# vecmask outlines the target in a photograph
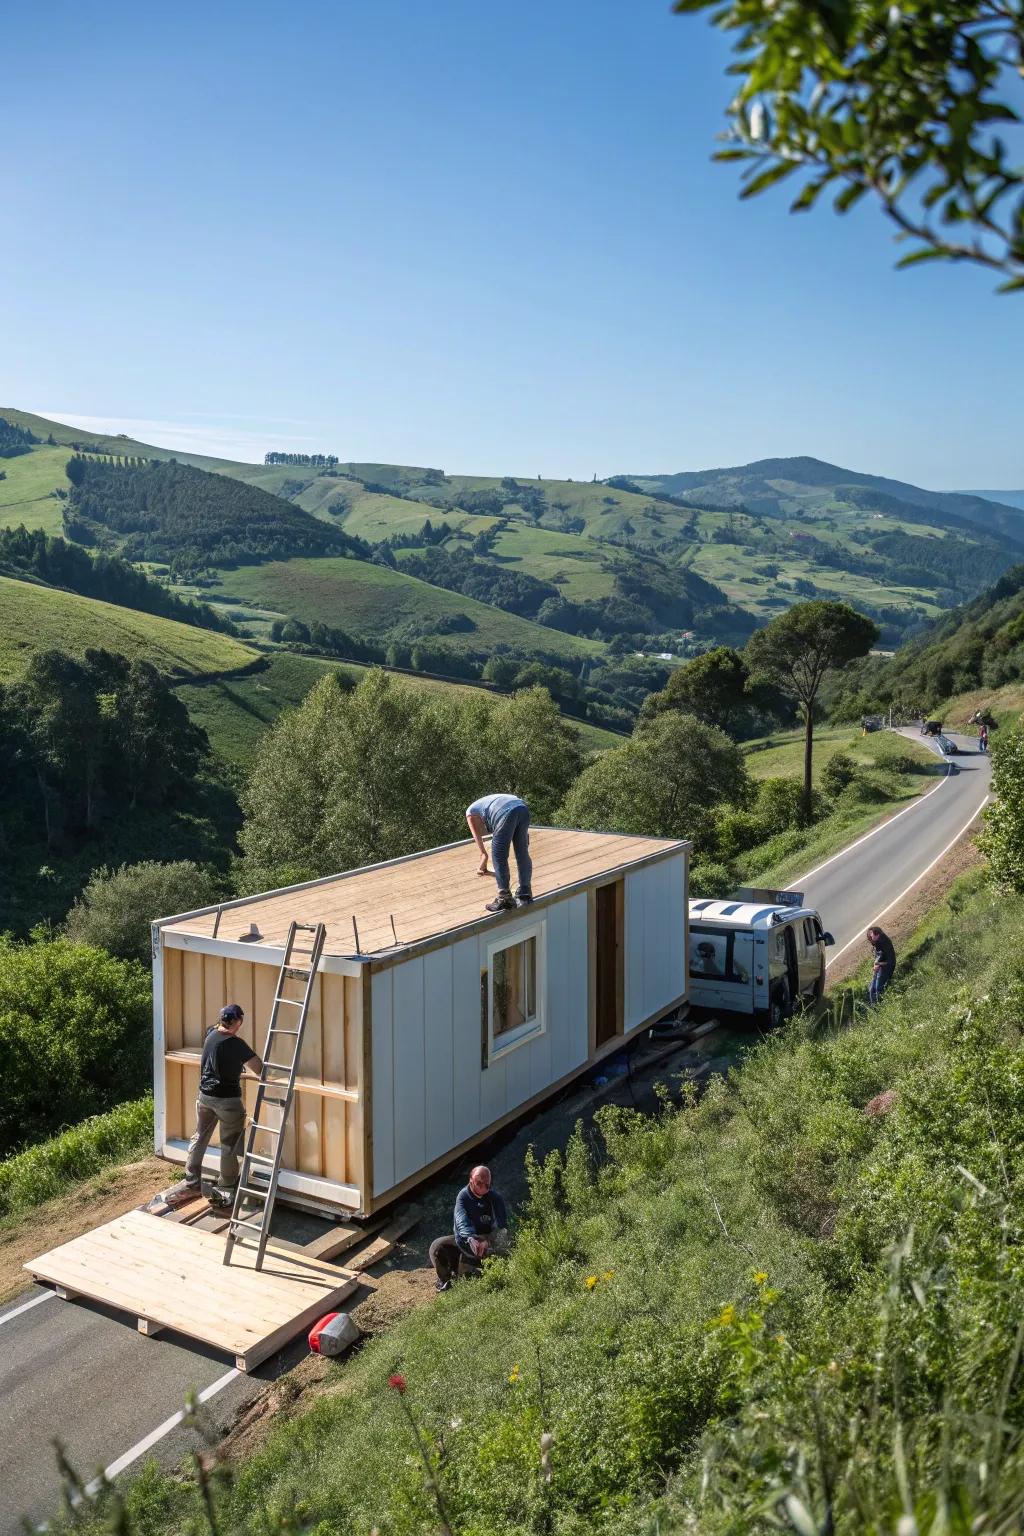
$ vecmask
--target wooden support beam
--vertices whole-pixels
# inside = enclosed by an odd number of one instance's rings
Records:
[[[155,1337],[164,1332],[163,1326],[147,1318],[140,1316],[137,1320],[137,1326],[139,1333],[147,1337]]]

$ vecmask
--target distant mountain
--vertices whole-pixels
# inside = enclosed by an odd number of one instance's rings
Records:
[[[1016,507],[1024,511],[1024,490],[977,490],[964,492],[960,494],[973,497],[978,497],[1004,505]]]
[[[896,502],[904,510],[918,508],[933,514],[927,521],[962,531],[971,526],[1024,544],[1024,505],[1016,504],[1012,494],[1008,502],[1000,502],[994,493],[934,492],[900,481],[843,468],[808,456],[761,460],[746,465],[671,474],[633,474],[627,478],[649,494],[679,496],[689,504],[744,505],[763,515],[784,516],[802,509],[821,512],[837,505],[856,505],[867,511],[897,513]]]

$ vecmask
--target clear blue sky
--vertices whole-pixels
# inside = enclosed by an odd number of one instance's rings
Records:
[[[344,458],[430,464],[452,471],[586,476],[705,467],[799,452],[933,486],[1024,487],[1024,436],[1020,424],[1024,297],[995,297],[989,275],[941,265],[896,274],[890,231],[874,208],[790,217],[784,189],[740,204],[736,169],[709,160],[730,92],[725,47],[704,19],[673,17],[668,0],[261,0],[180,0],[175,5],[58,3],[7,8],[0,124],[0,402],[57,415],[100,418],[157,441],[256,458],[269,446],[333,450]]]

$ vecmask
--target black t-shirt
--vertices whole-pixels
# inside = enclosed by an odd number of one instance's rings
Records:
[[[201,1062],[200,1091],[210,1096],[224,1098],[240,1097],[241,1093],[241,1073],[244,1065],[256,1055],[249,1045],[237,1035],[230,1035],[215,1027],[209,1031],[203,1046]]]
[[[884,932],[879,932],[873,943],[874,949],[873,958],[874,964],[883,966],[891,971],[895,967],[896,959],[894,947],[890,938]]]

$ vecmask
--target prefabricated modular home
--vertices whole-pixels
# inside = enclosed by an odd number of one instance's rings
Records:
[[[328,931],[303,1043],[293,1107],[284,1131],[280,1198],[329,1213],[369,1214],[548,1095],[687,999],[688,842],[534,827],[531,834],[535,900],[530,906],[496,916],[484,912],[495,882],[479,877],[473,843],[458,844],[153,923],[156,1151],[181,1163],[194,1125],[201,1044],[226,1002],[239,1002],[246,1012],[243,1036],[262,1055],[288,924],[324,922]],[[207,1166],[218,1166],[215,1146]]]

